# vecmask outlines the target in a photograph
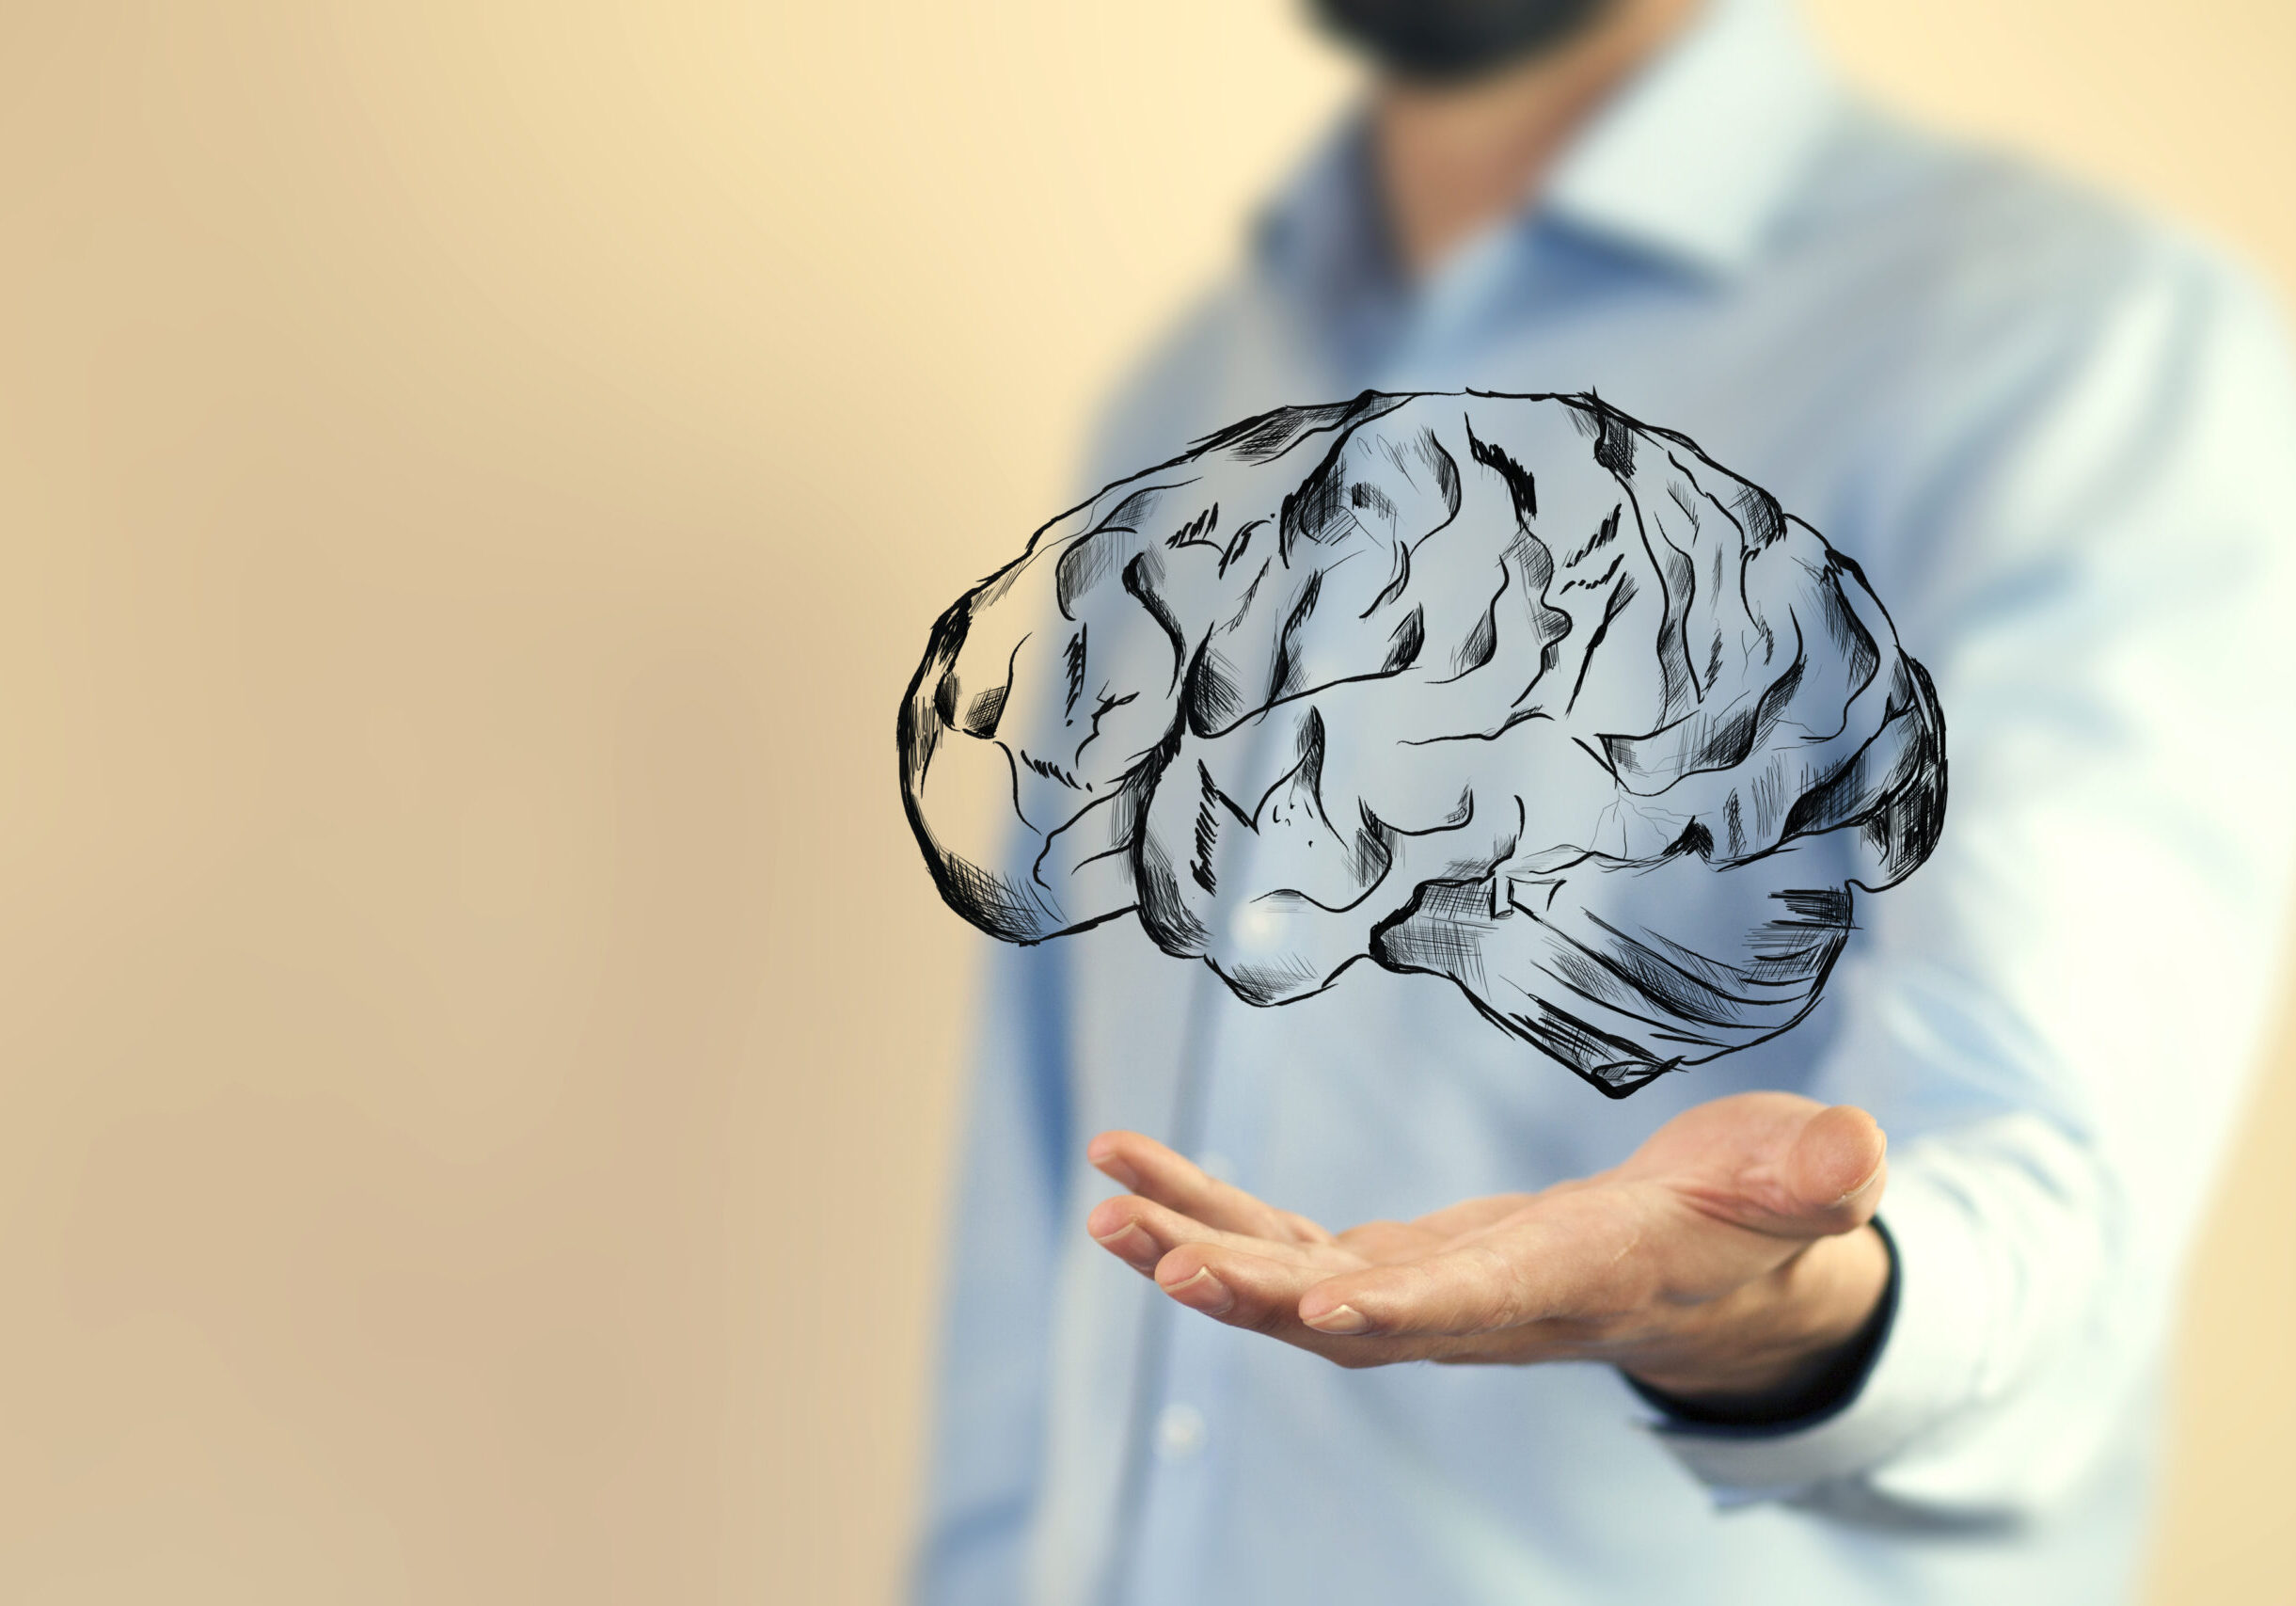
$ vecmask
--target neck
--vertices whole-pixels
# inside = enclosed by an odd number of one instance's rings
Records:
[[[1701,0],[1615,0],[1590,27],[1557,49],[1465,87],[1430,87],[1385,79],[1375,93],[1372,116],[1373,147],[1378,177],[1401,264],[1410,278],[1422,278],[1473,233],[1522,205],[1541,183],[1572,135],[1617,87],[1687,23]]]

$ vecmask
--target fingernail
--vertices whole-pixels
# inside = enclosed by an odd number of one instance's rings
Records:
[[[1128,1189],[1138,1190],[1138,1174],[1116,1153],[1116,1144],[1111,1138],[1100,1138],[1087,1145],[1086,1159],[1098,1169]]]
[[[1832,1208],[1838,1208],[1849,1202],[1870,1188],[1883,1173],[1887,1161],[1877,1164],[1866,1177],[1833,1201]]]
[[[1321,1315],[1304,1318],[1307,1325],[1322,1332],[1338,1335],[1361,1334],[1370,1327],[1370,1319],[1351,1306],[1342,1304]]]
[[[1234,1304],[1234,1297],[1222,1281],[1207,1268],[1200,1268],[1195,1275],[1180,1283],[1166,1286],[1167,1294],[1203,1313],[1216,1315],[1226,1312]]]
[[[1133,1222],[1125,1222],[1105,1234],[1094,1233],[1095,1241],[1128,1261],[1138,1262],[1154,1248],[1152,1242]]]

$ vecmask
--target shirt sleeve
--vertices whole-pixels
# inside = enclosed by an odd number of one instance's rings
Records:
[[[2128,1423],[2159,1362],[2184,1259],[2276,992],[2291,842],[2291,466],[2296,464],[2296,410],[2278,324],[2263,298],[2198,250],[2166,239],[2146,244],[2109,293],[1994,330],[1986,347],[1947,348],[1959,394],[1930,397],[1957,431],[1908,429],[1909,477],[1876,494],[1902,572],[1884,587],[1908,647],[1933,671],[1948,723],[1949,812],[1938,854],[1904,885],[1859,903],[1862,953],[1831,990],[1840,1028],[1813,1093],[1874,1109],[1893,1138],[1883,1214],[1899,1251],[1898,1308],[1876,1362],[1851,1404],[1802,1431],[1721,1437],[1661,1420],[1653,1429],[1724,1501],[1776,1499],[1874,1521],[2014,1519],[2042,1513],[2077,1486]]]
[[[1060,946],[1022,948],[997,944],[990,952],[977,1019],[965,1139],[959,1156],[952,1218],[942,1226],[947,1269],[936,1406],[922,1534],[914,1560],[910,1598],[921,1606],[1004,1606],[1024,1598],[1024,1552],[1042,1472],[1047,1348],[1060,1225],[1066,1216],[1064,1157],[1073,1150]]]

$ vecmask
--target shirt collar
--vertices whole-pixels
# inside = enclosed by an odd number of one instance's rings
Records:
[[[1675,42],[1620,91],[1567,150],[1545,183],[1540,204],[1551,215],[1576,227],[1722,275],[1742,271],[1755,257],[1841,103],[1842,92],[1783,0],[1708,0],[1704,12]]]
[[[1528,209],[1627,248],[1720,276],[1732,275],[1750,264],[1842,102],[1842,92],[1783,0],[1707,0],[1701,16],[1607,104],[1564,152]],[[1358,111],[1309,159],[1259,220],[1257,248],[1269,265],[1324,300],[1385,273],[1386,246],[1370,171],[1366,118]]]

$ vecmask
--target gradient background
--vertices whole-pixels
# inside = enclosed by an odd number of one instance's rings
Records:
[[[1089,406],[1116,366],[1230,250],[1241,215],[1345,93],[1349,73],[1276,0],[1007,0],[1001,4],[507,0],[13,4],[0,7],[0,1598],[12,1602],[885,1602],[895,1585],[915,1471],[955,1067],[975,938],[933,900],[897,812],[891,716],[931,615],[1063,501]],[[2296,21],[2273,0],[2139,6],[2131,0],[1821,0],[1812,15],[1855,75],[1894,103],[2042,155],[2196,220],[2296,287]],[[2188,1306],[2156,1601],[2296,1599],[2291,1547],[2296,1086],[2269,1080],[2225,1187]]]

